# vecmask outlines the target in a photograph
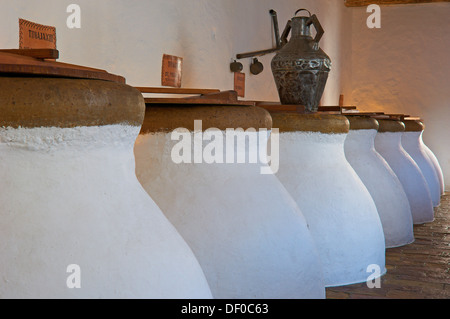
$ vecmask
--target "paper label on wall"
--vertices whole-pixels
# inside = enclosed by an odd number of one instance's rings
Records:
[[[164,54],[162,61],[161,86],[167,86],[181,88],[182,71],[182,67],[183,59],[180,57],[169,55]]]
[[[245,73],[238,72],[234,72],[234,91],[236,91],[238,96],[241,97],[245,97]]]
[[[19,49],[56,49],[56,29],[55,27],[38,24],[33,22],[22,19],[19,19]]]

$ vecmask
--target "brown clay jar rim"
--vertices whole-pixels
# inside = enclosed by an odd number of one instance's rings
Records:
[[[347,116],[348,121],[349,119],[350,126],[350,130],[371,130],[369,129],[378,130],[379,128],[379,124],[377,120],[373,118],[362,116]]]
[[[153,104],[147,105],[144,120],[140,134],[159,132],[170,132],[178,128],[184,128],[194,132],[194,120],[202,120],[201,126],[202,131],[213,128],[221,130],[241,128],[245,130],[250,128],[271,130],[272,126],[272,119],[269,113],[265,109],[254,106],[240,106],[184,105],[180,106],[174,105],[163,105]]]
[[[420,132],[424,130],[425,126],[422,121],[416,120],[404,120],[403,122],[405,126],[405,132]]]
[[[271,113],[273,121],[273,127],[278,128],[280,132],[317,132],[327,134],[349,133],[349,121],[345,116],[332,114],[316,113],[307,114],[282,112]]]
[[[403,122],[395,120],[381,119],[378,120],[379,126],[378,132],[404,132],[405,130],[405,126]]]
[[[141,93],[136,89],[127,85],[109,81],[86,79],[52,78],[37,77],[0,77],[0,127],[7,127],[18,128],[53,127],[68,128],[82,126],[100,126],[116,124],[124,124],[134,126],[139,126],[143,123],[145,103]]]

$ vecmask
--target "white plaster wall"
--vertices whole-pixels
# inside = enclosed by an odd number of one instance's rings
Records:
[[[450,110],[449,106],[450,96],[449,86],[450,80],[450,24],[449,20],[450,10],[450,3],[433,3],[427,4],[388,6],[381,7],[381,29],[368,29],[366,25],[367,14],[365,8],[353,8],[352,44],[353,48],[352,67],[352,102],[364,111],[382,111],[392,113],[404,113],[423,118],[426,127],[423,136],[425,144],[434,152],[442,167],[445,180],[450,179],[450,150],[448,140],[450,133]]]
[[[154,0],[150,1],[138,0],[39,0],[0,0],[0,48],[18,48],[18,17],[57,27],[57,46],[60,51],[60,61],[101,68],[126,77],[129,84],[136,86],[160,86],[161,62],[163,53],[182,56],[184,60],[182,87],[217,88],[223,90],[233,89],[233,75],[229,70],[229,64],[238,53],[272,48],[275,43],[269,9],[277,10],[281,34],[286,23],[301,6],[317,14],[326,32],[320,44],[334,62],[322,103],[337,105],[340,93],[350,92],[351,11],[339,0],[307,0],[300,3],[293,0],[197,0],[193,1],[177,0]],[[247,79],[246,84],[246,99],[278,101],[278,95],[269,64],[274,53],[259,58],[266,68],[262,73],[256,76],[249,74],[250,59],[242,60]],[[81,6],[81,29],[68,29],[66,25],[66,8],[71,2]]]
[[[211,292],[202,270],[192,251],[138,182],[134,170],[133,144],[139,132],[139,127],[122,125],[96,127],[13,129],[0,128],[0,176],[1,184],[0,203],[0,298],[211,298]],[[70,264],[80,265],[80,288],[69,289],[65,283],[71,274],[66,271]]]

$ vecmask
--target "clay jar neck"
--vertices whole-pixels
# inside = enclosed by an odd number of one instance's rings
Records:
[[[403,121],[403,122],[405,126],[405,131],[402,137],[402,143],[409,146],[416,147],[421,147],[422,143],[423,143],[422,136],[424,128],[424,124],[420,121],[408,120]]]
[[[287,132],[311,132],[327,134],[347,134],[349,131],[349,121],[345,116],[319,113],[313,113],[303,114],[291,112],[271,112],[273,127],[279,129],[280,133]]]
[[[379,123],[374,119],[365,117],[351,116],[347,116],[350,124],[350,129],[349,133],[345,142],[346,147],[361,149],[369,150],[374,149],[374,140],[376,135],[379,128]]]
[[[144,118],[145,106],[142,94],[136,89],[130,86],[113,82],[99,80],[66,78],[26,77],[8,76],[10,77],[0,77],[0,127],[23,128],[30,128],[53,127],[64,128],[105,126],[117,124],[141,127]]]
[[[244,130],[251,128],[256,130],[265,129],[269,130],[272,129],[272,119],[269,113],[263,108],[251,106],[215,106],[211,105],[195,106],[176,106],[154,105],[147,105],[144,120],[140,134],[156,133],[160,132],[169,133],[178,128],[185,128],[191,132],[195,131],[195,120],[202,120],[202,125],[201,129],[204,131],[212,128],[224,131],[228,129],[236,129],[240,128]]]
[[[341,115],[321,114],[317,113],[309,114],[305,114],[282,112],[272,112],[273,127],[279,129],[280,135],[280,163],[293,160],[316,165],[313,163],[332,163],[338,160],[345,161],[344,152],[344,142],[349,130],[349,122],[346,117]]]
[[[374,129],[365,129],[363,130],[350,130],[345,141],[345,147],[350,149],[370,151],[375,149],[374,144],[375,137],[378,131]]]
[[[178,157],[176,161],[188,164],[216,163],[221,165],[221,169],[235,169],[235,165],[222,165],[226,164],[249,164],[256,169],[260,169],[262,163],[266,163],[268,137],[272,128],[272,120],[270,115],[265,109],[252,106],[216,106],[212,105],[194,106],[179,106],[147,105],[145,117],[141,132],[141,141],[159,140],[164,147],[164,154],[171,155],[177,144],[184,150],[178,153],[189,154],[185,156]],[[203,170],[206,166],[200,166]]]
[[[388,150],[392,152],[398,152],[398,151],[403,149],[401,141],[402,137],[402,133],[400,132],[380,132],[376,135],[375,139],[375,143],[376,149],[381,148],[385,150]]]
[[[379,129],[375,139],[375,145],[381,146],[376,142],[380,142],[383,144],[383,148],[386,148],[398,150],[402,148],[401,144],[401,140],[403,133],[405,130],[405,126],[402,122],[389,120],[378,120],[379,124]]]
[[[402,136],[402,144],[403,146],[412,147],[422,147],[422,142],[423,144],[422,137],[422,132],[416,131],[405,131]]]
[[[405,132],[421,132],[423,131],[425,127],[423,123],[421,121],[413,120],[404,120],[403,123],[405,126]]]
[[[108,149],[116,155],[104,152],[96,157],[101,158],[106,163],[111,163],[123,153],[129,159],[132,154],[131,150],[143,120],[145,104],[141,93],[135,88],[119,83],[100,80],[61,78],[2,76],[0,80],[0,148],[7,147],[10,152],[19,150],[18,154],[24,150],[34,152],[36,157],[40,156],[48,160],[41,161],[41,166],[51,167],[55,152],[61,152],[59,160],[67,162],[74,158],[87,158],[91,152]],[[20,160],[11,163],[18,163],[20,168]],[[8,156],[13,157],[11,152]]]

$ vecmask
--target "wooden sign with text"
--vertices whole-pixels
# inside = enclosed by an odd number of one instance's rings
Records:
[[[234,91],[236,91],[238,96],[241,97],[245,97],[245,73],[238,72],[234,72]]]
[[[183,59],[180,57],[169,55],[164,54],[162,61],[161,86],[167,86],[179,88],[181,87],[182,71],[182,67]]]
[[[19,19],[19,49],[56,49],[56,28],[51,26],[46,26],[22,19]]]

